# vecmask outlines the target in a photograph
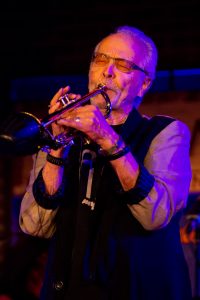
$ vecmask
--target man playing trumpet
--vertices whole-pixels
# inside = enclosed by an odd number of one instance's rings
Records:
[[[51,239],[46,274],[41,293],[41,299],[50,300],[58,299],[63,300],[91,299],[100,300],[187,300],[191,299],[190,282],[179,236],[179,218],[181,211],[186,205],[191,177],[191,171],[189,159],[190,134],[186,125],[180,121],[169,117],[157,116],[150,118],[139,115],[138,108],[143,97],[150,87],[155,76],[157,60],[157,51],[153,41],[138,29],[128,26],[122,26],[99,42],[93,53],[89,70],[89,91],[93,91],[101,84],[106,86],[106,92],[111,102],[112,110],[108,118],[104,118],[105,102],[101,94],[91,98],[91,104],[81,106],[64,113],[52,125],[52,132],[55,136],[72,129],[82,134],[76,136],[71,144],[56,150],[51,149],[48,155],[40,150],[34,157],[34,164],[28,187],[21,204],[20,225],[24,233]],[[60,97],[67,93],[70,99],[77,99],[81,96],[73,94],[68,86],[59,90],[51,101],[49,114],[61,108]]]

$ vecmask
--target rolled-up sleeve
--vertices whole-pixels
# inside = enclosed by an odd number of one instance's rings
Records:
[[[189,153],[190,147],[190,132],[186,124],[180,121],[174,121],[163,130],[153,139],[144,161],[144,166],[154,178],[154,183],[147,196],[137,204],[128,204],[129,208],[136,219],[142,224],[145,229],[150,230],[158,229],[167,225],[176,212],[180,210],[186,206],[187,202],[190,184],[192,175],[191,170],[190,157]]]
[[[36,236],[48,238],[52,236],[55,230],[55,225],[54,220],[55,214],[56,216],[57,209],[46,209],[40,206],[35,200],[33,193],[33,184],[44,165],[46,160],[46,153],[40,151],[38,154],[33,156],[33,167],[30,176],[29,183],[26,190],[25,194],[22,200],[21,205],[19,219],[19,223],[22,230],[24,232],[31,235]]]

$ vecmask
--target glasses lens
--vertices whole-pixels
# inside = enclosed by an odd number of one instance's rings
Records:
[[[115,62],[117,68],[121,71],[126,73],[127,72],[131,72],[133,70],[132,65],[134,65],[130,62],[126,60],[122,59],[116,59]]]
[[[104,66],[105,65],[109,62],[109,58],[103,54],[99,53],[95,53],[93,56],[93,57],[92,61],[97,64],[100,65]]]

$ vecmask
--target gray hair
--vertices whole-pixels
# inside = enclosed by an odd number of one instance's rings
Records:
[[[115,33],[124,33],[128,35],[133,39],[139,39],[144,45],[145,53],[144,60],[140,63],[144,64],[140,67],[143,67],[149,74],[152,79],[156,78],[155,77],[157,62],[157,58],[158,56],[157,52],[157,48],[155,44],[152,39],[148,36],[142,31],[136,28],[131,26],[125,25],[126,26],[121,26],[116,28],[114,32]]]

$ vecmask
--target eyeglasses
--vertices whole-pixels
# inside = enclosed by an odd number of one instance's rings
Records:
[[[112,58],[117,69],[124,73],[129,73],[134,70],[138,70],[145,73],[147,76],[148,74],[149,73],[145,70],[141,68],[134,63],[128,60],[120,58],[114,58],[108,55],[101,53],[95,52],[92,57],[92,62],[99,66],[106,66]]]

